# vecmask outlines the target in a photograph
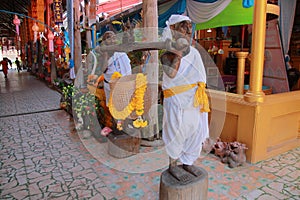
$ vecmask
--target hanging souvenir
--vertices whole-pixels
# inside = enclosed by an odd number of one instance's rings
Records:
[[[17,15],[15,15],[13,22],[15,24],[16,28],[17,35],[19,36],[19,29],[20,21]]]

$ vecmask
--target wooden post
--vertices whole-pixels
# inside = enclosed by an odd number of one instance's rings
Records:
[[[51,82],[54,83],[54,81],[57,77],[57,75],[55,63],[55,57],[53,52],[51,52],[50,55],[51,69],[51,76],[50,74],[51,78]]]
[[[147,41],[152,42],[157,41],[158,37],[158,17],[157,0],[143,0],[143,4],[142,8],[143,12],[143,26],[145,30],[144,33],[144,39]],[[148,78],[148,82],[152,84],[156,84],[158,86],[158,51],[156,50],[154,51],[150,51],[151,55],[151,57],[148,64],[146,69],[146,73]],[[159,133],[158,126],[158,114],[157,107],[156,109],[152,109],[149,113],[149,117],[151,118],[152,124],[151,124],[146,128],[142,131],[142,138],[148,138],[153,139],[155,135]],[[154,89],[152,94],[153,98],[157,99],[158,93],[158,87],[156,87],[156,89]]]
[[[50,71],[51,83],[54,83],[54,81],[57,77],[57,73],[55,63],[55,57],[53,52],[49,52],[49,56],[48,58],[50,62]],[[48,26],[48,31],[50,31],[49,27],[51,27],[51,11],[50,7],[51,1],[49,0],[47,0],[46,12],[47,16],[46,22]]]
[[[160,186],[159,199],[160,200],[205,200],[207,199],[208,191],[208,174],[203,168],[197,167],[200,172],[201,170],[201,175],[197,177],[194,178],[191,182],[187,184],[183,184],[181,183],[169,173],[168,169],[163,172],[161,176]]]
[[[79,10],[80,1],[78,0],[74,0],[74,26],[75,24],[74,31],[75,34],[74,39],[74,64],[75,72],[76,74],[78,70],[81,66],[82,58],[81,42],[80,25],[80,8]]]
[[[248,54],[248,52],[236,52],[236,55],[238,59],[238,63],[237,80],[237,94],[243,94],[244,92],[244,81],[245,65],[245,59],[247,58]]]
[[[84,22],[85,22],[84,26],[86,31],[86,51],[88,55],[91,48],[91,28],[89,26],[89,22],[90,10],[90,6],[88,2],[88,0],[83,1],[85,2],[85,18],[86,18]]]

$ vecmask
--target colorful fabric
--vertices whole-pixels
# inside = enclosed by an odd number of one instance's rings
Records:
[[[252,24],[253,22],[253,10],[254,10],[253,6],[249,8],[246,8],[242,6],[242,1],[244,0],[234,0],[230,2],[230,3],[224,10],[214,17],[208,21],[199,23],[197,23],[196,28],[196,30],[201,30],[205,29],[212,28],[227,26],[234,26],[239,25]],[[191,15],[189,12],[189,16]]]
[[[158,7],[158,12],[160,13],[158,19],[158,26],[163,28],[164,26],[165,28],[166,24],[165,22],[169,19],[172,14],[181,14],[185,12],[186,6],[186,1],[184,0],[178,0],[175,4],[171,4],[165,5],[164,4]],[[165,12],[161,13],[161,10],[166,10]]]
[[[232,0],[221,0],[211,3],[205,3],[199,2],[192,0],[186,0],[186,11],[187,15],[191,18],[194,23],[201,23],[209,21],[211,19],[216,16],[220,13],[229,5]]]
[[[199,83],[183,85],[177,86],[167,89],[163,91],[164,97],[164,98],[168,98],[175,95],[185,92],[197,86],[198,86],[194,97],[194,107],[201,107],[200,111],[203,112],[208,112],[210,111],[209,106],[207,94],[206,95],[205,88],[206,84],[202,82],[199,82]]]

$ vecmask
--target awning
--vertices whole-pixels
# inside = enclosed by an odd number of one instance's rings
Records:
[[[196,25],[196,30],[227,26],[241,25],[248,24],[252,24],[253,18],[253,6],[245,6],[245,4],[250,2],[254,0],[251,0],[194,0],[173,0],[168,3],[158,6],[159,14],[159,27],[165,27],[165,21],[173,14],[185,14],[189,16]]]
[[[252,24],[253,22],[253,6],[249,8],[244,8],[242,2],[243,4],[243,0],[232,0],[230,4],[219,14],[207,22],[196,24],[196,30],[212,28],[220,27],[225,26],[232,26],[239,25]]]

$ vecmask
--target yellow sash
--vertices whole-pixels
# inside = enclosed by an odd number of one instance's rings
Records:
[[[203,82],[197,82],[199,83],[183,85],[179,86],[175,86],[171,88],[164,90],[163,89],[164,98],[166,98],[182,93],[195,87],[198,86],[194,98],[194,107],[198,107],[198,106],[202,105],[200,111],[201,112],[210,112],[209,105],[209,103],[207,95],[205,91],[205,86],[207,85]]]

